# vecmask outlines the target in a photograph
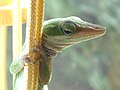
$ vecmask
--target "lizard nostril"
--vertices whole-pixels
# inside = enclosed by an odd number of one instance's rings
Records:
[[[100,28],[96,27],[94,28],[98,29]]]
[[[99,27],[95,27],[96,31],[97,30],[101,29]]]

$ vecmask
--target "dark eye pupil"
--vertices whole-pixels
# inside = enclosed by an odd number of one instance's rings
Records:
[[[75,24],[73,22],[69,21],[62,23],[61,26],[61,31],[66,35],[70,35],[75,32],[76,28]]]
[[[72,31],[68,29],[64,29],[64,33],[69,34],[73,33],[72,32]]]

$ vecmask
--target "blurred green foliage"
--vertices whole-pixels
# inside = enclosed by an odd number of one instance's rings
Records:
[[[52,18],[63,17],[72,16],[74,15],[79,17],[83,20],[93,23],[102,25],[106,27],[107,28],[107,32],[104,36],[97,39],[81,43],[69,48],[65,50],[56,57],[53,61],[53,74],[51,82],[49,85],[49,89],[52,90],[120,90],[120,75],[119,71],[120,65],[120,29],[119,31],[120,25],[120,0],[46,0],[45,9],[45,20],[51,19]],[[8,78],[10,80],[11,80],[9,76]]]

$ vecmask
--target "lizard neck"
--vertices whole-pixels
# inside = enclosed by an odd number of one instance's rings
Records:
[[[53,42],[55,43],[51,42],[50,38],[44,35],[42,37],[42,42],[43,46],[52,51],[57,52],[61,52],[63,48],[65,45],[62,45],[64,46],[57,44],[57,46],[55,42]]]
[[[55,57],[57,53],[56,51],[52,49],[45,46],[43,42],[41,46],[42,46],[43,51],[47,57]]]
[[[49,47],[49,46],[46,41],[42,38],[41,51],[41,60],[45,61],[50,60],[51,60],[56,56],[58,52],[55,50]]]

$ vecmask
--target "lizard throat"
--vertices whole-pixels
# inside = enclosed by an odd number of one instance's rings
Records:
[[[50,41],[47,36],[43,35],[42,38],[42,44],[43,48],[47,49],[48,51],[57,52],[55,53],[60,52],[62,51],[60,50],[62,50],[64,46],[58,45],[57,45],[53,42]]]
[[[51,57],[55,57],[57,53],[58,52],[52,49],[47,47],[42,43],[42,48],[46,55],[46,56]]]

